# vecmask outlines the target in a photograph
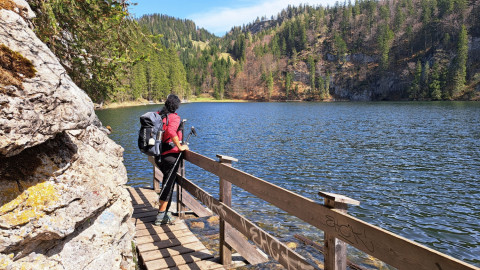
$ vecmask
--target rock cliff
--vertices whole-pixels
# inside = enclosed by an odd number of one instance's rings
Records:
[[[74,84],[52,52],[40,41],[29,27],[29,18],[34,15],[24,1],[1,1],[14,3],[14,8],[6,9],[0,5],[0,269],[134,269],[132,257],[133,224],[129,220],[133,210],[128,192],[123,185],[127,182],[126,170],[123,164],[123,149],[109,138],[94,112],[93,103],[85,93]]]

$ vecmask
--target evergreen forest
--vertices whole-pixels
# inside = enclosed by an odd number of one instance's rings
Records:
[[[139,100],[160,101],[172,92],[187,100],[202,97],[221,99],[244,99],[262,101],[319,100],[480,100],[480,0],[361,0],[338,2],[333,6],[288,6],[275,16],[258,18],[249,24],[232,28],[224,37],[218,37],[196,26],[194,21],[174,18],[167,15],[153,14],[133,19],[128,12],[129,2],[115,1],[34,0],[29,2],[37,15],[33,22],[35,32],[60,59],[71,77],[97,103]]]

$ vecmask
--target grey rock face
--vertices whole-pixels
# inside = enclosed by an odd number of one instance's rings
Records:
[[[4,104],[0,107],[0,155],[13,156],[28,148],[44,142],[65,130],[82,129],[93,123],[96,117],[94,111],[92,102],[86,94],[74,84],[56,58],[46,45],[42,43],[19,15],[12,11],[0,10],[0,44],[4,44],[12,50],[18,52],[31,61],[37,71],[33,78],[24,78],[23,90],[13,86],[5,87],[5,91],[0,91],[0,104]]]
[[[74,84],[56,58],[28,27],[22,17],[12,11],[0,10],[0,43],[19,53],[32,62],[37,72],[34,77],[23,79],[23,88],[10,85],[0,85],[0,269],[134,269],[131,244],[133,239],[134,226],[130,219],[133,211],[129,194],[124,185],[127,181],[126,169],[123,164],[123,149],[108,138],[93,110],[93,104],[86,94]]]

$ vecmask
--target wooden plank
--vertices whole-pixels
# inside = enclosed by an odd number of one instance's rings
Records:
[[[154,207],[149,203],[147,204],[134,204],[132,201],[132,203],[134,210],[138,208],[150,208]]]
[[[147,243],[148,242],[152,242],[169,239],[174,239],[180,237],[191,235],[193,235],[193,233],[188,229],[184,230],[180,230],[172,232],[160,233],[156,233],[155,231],[151,230],[142,230],[141,235],[138,235],[139,233],[135,236],[135,241],[136,239],[137,244]]]
[[[135,225],[143,223],[146,224],[150,223],[153,224],[153,223],[156,219],[156,215],[152,215],[152,216],[141,217],[137,218],[132,218],[135,224]]]
[[[263,263],[268,261],[268,256],[260,251],[245,238],[237,230],[233,229],[226,235],[226,242],[242,256],[252,265]]]
[[[148,156],[148,161],[154,165],[155,165],[154,157],[152,156]]]
[[[324,235],[324,265],[325,269],[339,270],[343,270],[347,268],[347,247],[346,243],[340,240],[334,236],[326,232]],[[322,193],[321,191],[320,195],[324,197],[324,205],[330,208],[335,209],[335,211],[343,213],[347,213],[348,203],[357,205],[360,203],[347,197],[334,194],[330,193]]]
[[[157,199],[158,201],[158,196],[153,190],[141,188],[135,188],[129,187],[128,189],[130,193],[132,199],[132,203],[134,207],[138,205],[142,205],[144,207],[159,207],[156,203]]]
[[[452,270],[471,269],[480,269],[462,261],[407,239],[348,215],[344,213],[340,213],[314,201],[236,169],[222,164],[191,151],[187,151],[185,155],[186,160],[222,178],[226,179],[241,188],[289,213],[347,243],[395,267],[402,269],[423,269],[427,270],[434,269]]]
[[[247,219],[229,207],[222,203],[187,179],[183,178],[182,184],[186,190],[195,196],[213,211],[241,233],[251,240],[264,251],[285,267],[288,269],[319,269],[316,267],[311,265],[300,255]]]
[[[323,254],[324,254],[324,246],[317,243],[302,235],[296,234],[295,233],[294,237],[302,242],[307,245],[311,246],[316,249]],[[367,269],[363,267],[358,265],[347,259],[347,265],[350,269],[357,270],[367,270]]]
[[[134,187],[136,188],[132,188],[136,191],[136,194],[142,198],[146,198],[149,194],[155,194],[155,193],[152,189],[148,188],[140,187]]]
[[[147,243],[150,243],[163,241],[171,239],[175,239],[185,237],[193,236],[194,234],[189,230],[182,230],[184,231],[167,232],[169,233],[159,234],[155,234],[151,235],[151,234],[135,237],[135,242],[139,245]]]
[[[163,181],[163,174],[158,167],[154,164],[153,167],[154,171],[153,178],[153,189],[156,193],[160,193],[161,189],[161,184]]]
[[[169,269],[172,270],[191,270],[195,269],[210,270],[221,269],[225,269],[225,267],[221,264],[220,263],[209,260],[201,260],[203,261],[199,261],[188,264],[182,265],[175,267]]]
[[[201,250],[205,250],[206,249],[204,245],[200,242],[198,240],[197,242],[191,243],[181,246],[170,247],[168,248],[157,250],[149,251],[141,253],[142,260],[145,262],[153,260],[157,260],[163,258],[174,256]]]
[[[232,255],[232,264],[228,266],[222,266],[225,267],[220,269],[237,269],[235,268],[246,266],[248,262],[244,260],[244,259],[239,253],[235,253],[233,254]],[[210,259],[204,261],[211,261],[220,264],[220,258],[218,257],[217,257]]]
[[[325,192],[319,192],[318,194],[326,199],[328,199],[336,202],[348,204],[353,205],[360,205],[360,202],[358,201],[343,195]]]
[[[151,208],[153,209],[153,210],[142,212],[135,213],[135,211],[132,215],[133,218],[140,218],[145,217],[156,216],[158,213],[158,209]]]
[[[149,202],[153,205],[157,200],[158,202],[158,195],[154,190],[141,188],[137,190],[138,195],[145,201]]]
[[[136,228],[137,231],[141,230],[154,228],[163,230],[163,232],[168,232],[172,231],[188,229],[188,226],[182,221],[178,221],[180,222],[177,222],[173,225],[163,225],[159,226],[155,225],[152,223],[145,223],[141,222],[137,223]]]
[[[145,262],[145,265],[148,270],[168,269],[175,266],[183,265],[197,261],[204,260],[202,259],[214,258],[206,248],[205,250],[197,251],[189,253],[168,257],[156,260],[150,261]]]
[[[231,226],[227,223],[226,223],[224,219],[220,218],[219,225],[220,237],[219,241],[220,249],[220,258],[223,265],[230,265],[232,262],[232,248],[226,241],[226,237],[232,230]],[[228,181],[220,177],[219,182],[220,191],[219,189],[219,201],[230,207],[231,207],[232,195],[232,184]],[[238,161],[233,158],[219,155],[216,156],[220,159],[219,162],[226,165],[226,166],[232,167],[232,161]]]
[[[160,193],[161,189],[161,184],[163,181],[163,174],[159,168],[157,167],[153,157],[149,156],[148,159],[148,160],[153,166],[153,180],[152,178],[153,184],[153,189],[156,193]]]
[[[142,213],[140,213],[139,216],[132,216],[132,218],[138,220],[136,221],[148,222],[152,222],[155,220],[158,213],[158,210],[153,210],[148,212]]]
[[[172,231],[166,228],[163,228],[159,226],[152,226],[151,228],[145,229],[138,229],[137,228],[135,237],[139,237],[148,235],[157,234],[176,234],[174,235],[180,234],[184,231],[191,231],[187,228],[180,230],[176,230]]]
[[[143,213],[145,212],[149,212],[154,210],[158,211],[158,208],[156,208],[151,206],[141,205],[136,206],[138,207],[134,207],[134,211],[133,214]]]
[[[169,239],[161,241],[149,243],[141,244],[137,246],[140,253],[159,249],[171,247],[193,243],[200,240],[193,235],[190,236],[182,237],[174,239]]]
[[[137,192],[137,189],[132,187],[128,187],[127,189],[130,194],[131,198],[132,198],[132,202],[134,205],[145,204],[149,204],[149,202],[148,201],[144,201]]]
[[[156,215],[152,215],[152,216],[143,217],[139,218],[136,219],[136,223],[134,224],[141,224],[141,223],[145,224],[150,223],[150,224],[154,222],[156,219]]]

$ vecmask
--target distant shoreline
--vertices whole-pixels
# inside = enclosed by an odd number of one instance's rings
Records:
[[[95,103],[94,105],[96,110],[111,109],[129,107],[151,105],[162,105],[164,102],[151,102],[144,100],[137,100],[139,101],[116,102],[105,104],[103,105]],[[189,100],[182,101],[183,104],[194,103],[206,102],[215,103],[236,103],[259,102],[265,102],[263,101],[247,100],[225,99],[221,100],[202,98],[197,99]],[[272,101],[274,100],[270,101],[271,102],[304,102],[308,103],[310,101],[296,100]],[[318,102],[325,102],[329,103],[334,102],[351,102],[348,100],[326,100]],[[389,102],[418,102],[416,101],[399,100],[397,101],[386,101]],[[480,100],[468,100],[464,101],[458,100],[456,101],[463,102],[476,102],[480,101]],[[422,102],[456,102],[454,101],[419,101]],[[376,102],[374,101],[368,101],[371,102]]]
[[[137,106],[145,105],[164,104],[162,103],[152,102],[137,100],[139,101],[114,102],[112,103],[102,104],[94,104],[95,106],[95,110],[111,109],[116,108],[130,107]]]
[[[162,102],[156,102],[144,100],[139,100],[135,101],[115,102],[104,104],[99,104],[95,103],[94,105],[96,110],[120,108],[137,106],[148,105],[160,105],[164,103]],[[219,100],[218,100],[211,98],[199,98],[195,99],[183,101],[182,102],[182,103],[186,103],[209,102],[213,102],[211,103],[220,102],[252,102],[248,100],[225,99]]]

